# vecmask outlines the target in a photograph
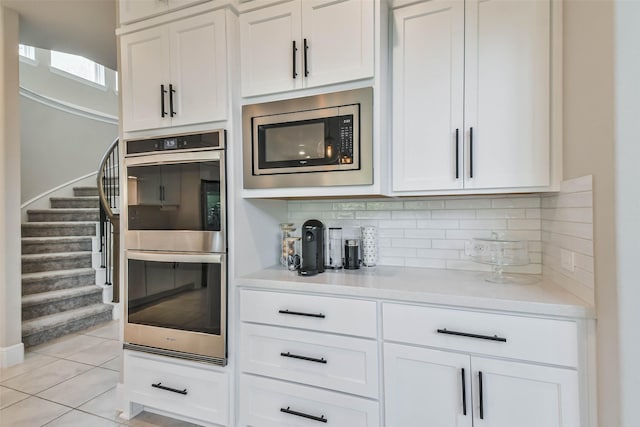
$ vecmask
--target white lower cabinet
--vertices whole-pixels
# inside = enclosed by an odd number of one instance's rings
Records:
[[[579,411],[578,374],[574,369],[552,367],[471,356],[465,354],[387,343],[384,345],[385,381],[385,403],[386,425],[407,427],[432,426],[462,427],[466,426],[517,427],[549,427],[580,426]]]
[[[578,371],[578,329],[575,321],[550,319],[415,305],[383,303],[385,417],[387,426],[522,427],[575,427],[586,425],[586,421],[581,422],[579,378]]]
[[[196,423],[209,426],[227,426],[229,416],[229,378],[228,373],[217,369],[210,365],[133,351],[124,350],[123,379],[125,394],[125,413],[130,419],[146,408],[183,418]]]
[[[243,374],[240,381],[240,427],[275,427],[314,426],[323,425],[341,427],[376,427],[380,425],[378,403],[375,401],[317,388],[249,375]]]

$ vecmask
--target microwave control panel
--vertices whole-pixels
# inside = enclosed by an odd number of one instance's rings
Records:
[[[354,160],[353,157],[353,115],[339,116],[340,148],[340,158],[339,160],[340,164],[352,164]]]

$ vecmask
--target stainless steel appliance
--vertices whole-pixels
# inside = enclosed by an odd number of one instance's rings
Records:
[[[127,176],[128,196],[126,243],[127,249],[199,252],[226,252],[225,228],[226,224],[225,145],[225,131],[220,131],[189,135],[179,135],[161,138],[126,141],[125,163]]]
[[[226,365],[227,281],[226,234],[225,131],[216,131],[191,135],[179,135],[161,138],[126,141],[125,163],[127,176],[127,227],[125,233],[126,278],[124,339],[126,348]]]
[[[244,189],[287,187],[357,185],[373,184],[373,147],[372,124],[373,88],[358,89],[300,98],[243,106],[243,155]]]

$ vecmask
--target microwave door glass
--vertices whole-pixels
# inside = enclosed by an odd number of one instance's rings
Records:
[[[325,159],[325,127],[323,122],[314,122],[296,125],[278,126],[270,127],[265,129],[265,159],[266,163],[288,162],[297,162],[303,164],[307,163],[311,159]]]

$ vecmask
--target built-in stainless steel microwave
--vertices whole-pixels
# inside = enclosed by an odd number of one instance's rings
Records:
[[[356,185],[373,184],[372,151],[372,88],[359,89],[280,101],[243,106],[243,146],[244,188],[251,189],[290,187]]]

